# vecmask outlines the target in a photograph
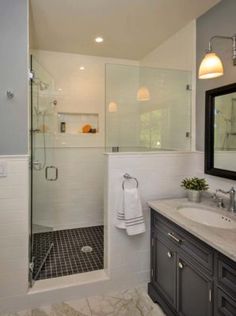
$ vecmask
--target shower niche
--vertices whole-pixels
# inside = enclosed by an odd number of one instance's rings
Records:
[[[58,112],[57,116],[58,118],[58,133],[68,134],[73,135],[79,135],[83,134],[86,135],[91,134],[95,134],[99,132],[99,114],[97,113],[82,113]]]

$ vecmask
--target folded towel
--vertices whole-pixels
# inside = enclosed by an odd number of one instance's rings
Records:
[[[137,188],[133,188],[131,189],[125,188],[122,193],[117,204],[117,212],[116,227],[123,229],[126,229],[126,231],[129,236],[134,235],[136,235],[145,232],[145,225],[141,203]]]
[[[116,211],[117,215],[116,218],[116,222],[115,226],[118,228],[122,229],[126,229],[125,222],[124,204],[124,193],[123,189],[120,193],[116,202]]]
[[[124,204],[125,222],[126,230],[128,235],[134,235],[139,234],[145,232],[145,226],[143,214],[142,207],[140,199],[137,188],[129,188],[131,189],[126,188],[124,191]]]

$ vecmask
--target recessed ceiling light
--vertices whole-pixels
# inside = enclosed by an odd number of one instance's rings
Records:
[[[95,40],[96,43],[101,43],[105,40],[101,37],[96,37]]]
[[[85,68],[86,67],[82,66],[81,65],[80,70],[85,70]]]

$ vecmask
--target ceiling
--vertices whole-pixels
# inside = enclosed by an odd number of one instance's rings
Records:
[[[221,0],[31,0],[30,13],[31,46],[34,48],[53,51],[66,52],[109,57],[139,60],[192,20],[196,18],[220,1]],[[101,35],[104,39],[104,43],[98,44],[94,42],[94,37]]]

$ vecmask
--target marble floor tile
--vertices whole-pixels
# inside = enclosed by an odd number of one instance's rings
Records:
[[[35,309],[23,311],[13,314],[3,315],[6,316],[165,316],[160,307],[156,304],[154,304],[147,294],[147,290],[146,287],[140,287],[138,288],[115,292],[108,293],[107,295],[90,297],[86,299],[74,300],[67,301],[59,304],[54,304],[49,306],[45,306]]]

